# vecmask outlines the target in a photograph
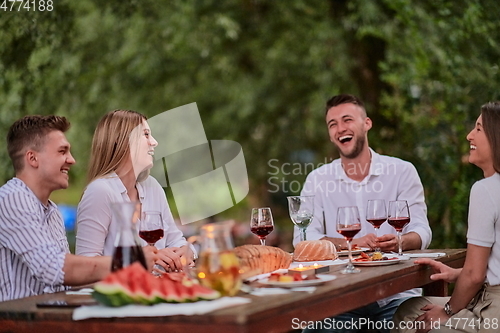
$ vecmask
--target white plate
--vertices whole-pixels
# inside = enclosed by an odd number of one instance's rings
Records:
[[[313,266],[315,263],[319,265],[329,266],[330,265],[340,265],[345,264],[347,263],[347,259],[337,259],[335,260],[313,261],[302,262],[300,261],[294,261],[290,264],[289,268],[295,268],[300,266],[298,265],[301,265],[305,267]]]
[[[293,288],[298,287],[317,285],[326,282],[336,279],[336,275],[325,275],[320,274],[316,275],[318,279],[310,280],[309,280],[289,282],[269,281],[267,280],[269,279],[260,280],[259,282],[266,285],[277,287]]]
[[[400,262],[402,260],[396,257],[392,257],[394,258],[389,258],[389,260],[369,261],[354,261],[353,259],[353,265],[358,266],[382,266],[395,264]]]
[[[361,247],[363,248],[361,248],[357,250],[353,250],[352,253],[354,255],[360,254],[362,252],[367,252],[372,250],[369,248]],[[340,256],[347,256],[349,254],[348,250],[343,250],[341,251],[337,251],[337,254]]]

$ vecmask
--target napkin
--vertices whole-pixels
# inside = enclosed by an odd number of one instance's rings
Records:
[[[151,317],[177,315],[199,315],[223,308],[243,304],[250,303],[251,299],[240,297],[224,297],[211,301],[200,301],[192,303],[178,303],[174,304],[162,303],[151,306],[134,304],[121,307],[109,307],[101,305],[91,306],[83,306],[74,310],[73,315],[73,320],[81,320],[89,318],[133,317]]]
[[[273,295],[286,294],[297,291],[312,293],[316,290],[316,287],[298,287],[294,288],[287,289],[281,288],[257,288],[251,291],[250,294],[256,296],[264,296]]]
[[[71,291],[66,291],[66,294],[69,295],[91,295],[93,291],[93,289],[89,288],[82,288],[82,289],[74,291],[70,290]]]
[[[348,260],[337,259],[335,260],[330,260],[316,261],[300,262],[296,261],[291,263],[289,267],[290,268],[295,268],[301,265],[305,267],[312,266],[316,263],[319,265],[329,266],[332,265],[340,265],[348,263]]]
[[[445,253],[435,252],[432,253],[405,253],[405,255],[407,255],[411,258],[435,258],[447,255]]]

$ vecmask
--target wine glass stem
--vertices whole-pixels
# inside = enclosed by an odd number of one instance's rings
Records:
[[[378,245],[378,241],[377,244],[374,249],[375,252],[381,252],[381,248]],[[377,239],[378,237],[378,232],[379,228],[375,228],[375,235]]]
[[[398,255],[401,256],[403,255],[402,246],[402,239],[401,232],[399,231],[397,232],[398,242]]]
[[[261,245],[265,245],[265,238],[260,238],[260,241]]]
[[[300,235],[301,241],[305,241],[306,239],[306,230],[304,229],[300,229]]]
[[[348,264],[348,269],[353,269],[354,267],[352,263],[353,258],[352,258],[351,241],[349,240],[347,240],[348,250],[349,263]]]

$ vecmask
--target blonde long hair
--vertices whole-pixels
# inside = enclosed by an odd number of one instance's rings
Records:
[[[130,158],[130,143],[129,139],[133,129],[142,123],[147,117],[138,112],[130,110],[113,110],[102,117],[95,130],[93,137],[87,177],[87,182],[89,183],[96,179],[101,178],[113,172]]]

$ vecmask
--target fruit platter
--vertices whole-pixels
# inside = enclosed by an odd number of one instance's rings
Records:
[[[195,302],[199,300],[213,300],[220,297],[220,292],[206,287],[199,284],[197,280],[191,278],[184,273],[168,273],[164,274],[160,277],[156,277],[146,271],[140,263],[137,262],[133,264],[110,274],[101,281],[95,284],[92,296],[100,303],[107,306],[116,307],[132,304],[136,304],[151,305],[161,303],[176,303]]]

